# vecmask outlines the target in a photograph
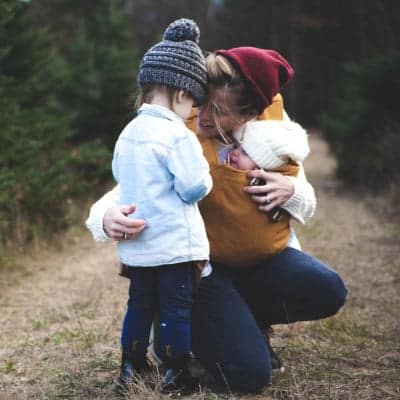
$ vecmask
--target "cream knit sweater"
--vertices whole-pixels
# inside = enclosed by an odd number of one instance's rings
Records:
[[[303,224],[310,220],[314,214],[316,206],[316,199],[314,189],[307,179],[301,162],[299,162],[300,168],[297,177],[286,176],[292,182],[294,189],[293,195],[281,207],[287,211],[294,219]],[[112,190],[108,192],[96,202],[91,207],[88,219],[86,221],[86,226],[91,232],[94,238],[98,242],[103,242],[111,239],[105,234],[103,227],[103,218],[106,211],[113,206],[118,205],[120,195],[119,186],[115,186]],[[283,113],[283,123],[290,120],[285,111]],[[292,235],[296,245],[291,247],[299,247],[297,240],[294,235]]]
[[[314,190],[313,188],[306,178],[303,167],[301,167],[297,177],[286,177],[292,181],[294,188],[294,193],[290,199],[281,207],[289,212],[293,218],[303,224],[307,222],[314,214],[316,206],[316,200]],[[103,242],[111,239],[106,234],[103,229],[103,218],[106,211],[113,206],[118,205],[119,193],[119,186],[115,186],[112,190],[108,192],[96,202],[91,207],[88,219],[86,221],[86,226],[91,232],[95,240],[99,242]]]

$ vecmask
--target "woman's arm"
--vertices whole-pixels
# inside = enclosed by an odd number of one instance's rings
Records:
[[[313,216],[315,212],[316,206],[316,198],[313,186],[309,183],[306,177],[305,172],[302,166],[297,177],[287,177],[293,185],[294,189],[294,193],[281,207],[291,214],[293,218],[294,218],[301,223],[304,224],[310,220]]]
[[[103,242],[111,239],[118,240],[128,240],[132,239],[144,229],[145,225],[145,220],[128,218],[128,215],[134,213],[136,208],[135,205],[119,205],[118,200],[120,195],[119,186],[115,186],[112,190],[108,192],[96,202],[91,207],[88,219],[86,221],[86,226],[91,232],[95,240],[99,242]]]
[[[261,211],[267,212],[278,206],[289,212],[293,218],[303,224],[307,222],[314,214],[316,206],[316,200],[314,190],[311,184],[308,182],[303,169],[302,165],[297,177],[288,177],[276,172],[269,172],[262,170],[249,171],[249,177],[255,177],[260,178],[266,181],[266,185],[244,187],[244,191],[248,193],[253,201],[258,204]]]

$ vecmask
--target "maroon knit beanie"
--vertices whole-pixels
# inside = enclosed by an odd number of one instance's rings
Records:
[[[256,103],[259,114],[263,112],[265,108],[271,104],[273,98],[280,90],[294,75],[294,71],[286,59],[277,52],[273,50],[263,49],[252,47],[239,47],[226,50],[217,50],[216,53],[225,57],[241,72],[256,95]]]

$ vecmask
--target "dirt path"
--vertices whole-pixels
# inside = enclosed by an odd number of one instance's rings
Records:
[[[351,193],[341,191],[332,176],[335,163],[328,153],[325,143],[316,136],[311,136],[312,155],[305,165],[309,177],[317,189],[319,203],[316,217],[305,227],[295,226],[304,249],[332,266],[342,274],[350,291],[347,305],[340,315],[324,321],[278,327],[273,340],[285,360],[286,373],[274,376],[273,386],[257,397],[265,399],[400,399],[400,297],[399,226],[385,219],[363,199]],[[128,281],[117,276],[116,252],[113,244],[95,245],[87,231],[66,235],[61,251],[47,251],[23,261],[26,271],[16,284],[0,283],[0,399],[113,399],[112,382],[117,372],[119,360],[119,336],[128,285]],[[159,394],[143,390],[131,398],[160,398]],[[217,395],[207,392],[192,398],[217,399]]]

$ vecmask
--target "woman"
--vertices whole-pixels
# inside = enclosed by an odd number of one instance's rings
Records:
[[[347,291],[339,275],[316,259],[300,251],[296,237],[292,233],[287,246],[283,251],[259,264],[236,269],[222,263],[212,263],[214,272],[201,280],[193,308],[192,321],[192,350],[205,368],[233,391],[246,392],[255,392],[261,389],[271,380],[271,350],[262,332],[270,325],[325,318],[336,313],[344,303]],[[253,118],[267,119],[281,119],[283,112],[279,90],[293,76],[293,71],[285,59],[274,51],[247,47],[212,52],[207,58],[207,68],[209,76],[209,91],[208,102],[199,110],[197,134],[201,137],[210,137],[214,139],[215,148],[221,160],[229,149],[226,144],[232,131]],[[315,208],[314,192],[302,169],[297,177],[289,177],[274,173],[257,170],[249,172],[249,178],[256,177],[265,180],[266,184],[259,186],[247,186],[243,189],[257,205],[261,212],[267,212],[276,207],[282,207],[302,224],[312,216]],[[98,242],[110,238],[117,240],[134,239],[145,227],[145,221],[126,217],[135,211],[135,205],[116,206],[119,194],[117,187],[92,206],[87,224]],[[218,179],[215,169],[211,168],[215,188],[225,184]],[[228,207],[227,203],[217,203],[214,207]],[[203,215],[207,228],[207,215]]]

